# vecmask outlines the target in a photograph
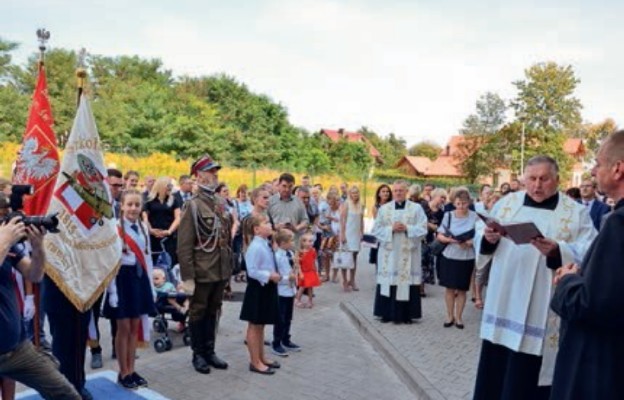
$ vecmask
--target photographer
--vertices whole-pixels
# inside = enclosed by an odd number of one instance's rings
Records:
[[[9,378],[19,381],[41,393],[44,398],[63,399],[80,399],[81,397],[67,380],[56,368],[55,364],[49,356],[36,350],[30,341],[26,339],[12,279],[12,268],[17,268],[30,282],[38,282],[42,279],[45,260],[43,244],[44,229],[33,226],[25,226],[18,216],[0,226],[0,259],[3,260],[0,266],[0,330],[2,334],[0,341],[0,376]],[[32,247],[32,259],[27,255],[23,244],[18,242],[24,238],[28,239]]]

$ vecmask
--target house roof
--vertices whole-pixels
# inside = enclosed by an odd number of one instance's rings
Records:
[[[585,153],[585,147],[582,139],[578,138],[568,138],[564,143],[563,147],[565,152],[570,155],[581,155]]]
[[[397,164],[397,166],[404,162],[406,162],[412,166],[418,173],[425,174],[431,165],[433,161],[426,157],[412,156],[403,156]]]
[[[340,130],[321,129],[321,133],[326,135],[328,138],[334,142],[336,142],[343,138],[349,142],[358,143],[365,143],[369,150],[370,155],[375,158],[380,158],[381,154],[363,134],[359,132],[351,132]]]
[[[463,175],[459,167],[459,162],[457,158],[453,156],[440,155],[437,159],[433,161],[429,168],[427,169],[426,176],[438,176],[459,177],[463,176]]]

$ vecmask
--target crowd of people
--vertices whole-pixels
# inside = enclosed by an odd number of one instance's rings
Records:
[[[93,317],[96,334],[89,343],[92,369],[103,367],[98,318],[102,315],[111,321],[112,355],[118,361],[118,384],[129,390],[149,385],[135,369],[143,317],[157,315],[158,293],[178,293],[184,296],[163,296],[182,318],[179,328],[189,333],[193,368],[205,375],[213,368],[228,369],[228,363],[216,355],[217,326],[223,299],[231,294],[231,280],[247,283],[239,318],[248,324],[245,341],[249,354],[249,371],[273,376],[282,365],[265,353],[264,326],[273,325],[270,353],[281,358],[303,350],[290,336],[294,310],[314,308],[319,285],[340,283],[344,292],[360,291],[357,281],[358,255],[364,242],[371,247],[369,261],[376,266],[376,284],[373,313],[383,323],[410,324],[423,316],[421,298],[427,296],[426,285],[439,284],[445,288],[446,315],[439,316],[441,328],[464,329],[463,315],[469,293],[474,306],[483,311],[480,336],[483,340],[474,394],[474,399],[589,398],[600,392],[608,399],[621,392],[614,376],[624,354],[616,338],[623,324],[617,285],[622,282],[621,273],[609,269],[621,261],[621,237],[624,133],[618,131],[600,151],[593,179],[584,180],[579,190],[560,195],[557,162],[546,155],[529,159],[522,180],[516,179],[494,191],[490,185],[482,185],[475,199],[466,187],[438,188],[431,184],[411,185],[402,180],[378,186],[372,208],[373,226],[369,236],[364,234],[364,203],[358,187],[344,183],[326,190],[305,175],[298,186],[290,172],[252,189],[241,184],[231,197],[228,185],[218,179],[220,165],[207,154],[192,163],[190,174],[179,177],[177,191],[171,177],[143,177],[143,188],[139,190],[140,175],[135,171],[108,170],[108,179],[123,249],[119,273],[76,328],[82,331],[71,336],[60,328],[68,319],[44,304],[39,313],[41,328],[47,310],[52,338],[51,351],[43,329],[37,333],[32,326],[33,310],[32,284],[42,280],[45,257],[41,244],[45,232],[14,220],[0,226],[0,253],[4,260],[1,268],[0,291],[2,326],[10,327],[0,344],[0,371],[3,399],[13,399],[15,386],[8,378],[18,379],[50,398],[91,399],[84,380],[85,354],[79,348],[87,343],[87,323]],[[541,233],[522,245],[514,243],[502,228],[506,222],[531,221]],[[7,213],[10,182],[0,180],[0,208]],[[589,372],[581,366],[589,349],[601,355]],[[29,363],[17,367],[3,357],[13,351]],[[20,242],[25,236],[29,240],[30,256]],[[37,352],[31,343],[35,337],[43,352]],[[585,372],[591,376],[593,383],[582,383]],[[618,200],[614,207],[607,199]]]

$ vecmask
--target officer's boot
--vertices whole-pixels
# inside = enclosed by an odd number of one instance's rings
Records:
[[[206,350],[205,357],[208,364],[218,369],[227,369],[228,364],[217,356],[215,352],[216,327],[217,323],[217,319],[216,315],[207,315],[204,320],[205,324],[206,339],[205,346]]]
[[[189,322],[189,330],[191,338],[191,344],[193,355],[192,363],[195,370],[200,373],[205,374],[210,373],[210,367],[205,355],[206,353],[206,332],[204,320]]]

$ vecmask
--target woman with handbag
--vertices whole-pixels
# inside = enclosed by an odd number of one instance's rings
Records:
[[[440,285],[446,287],[445,298],[447,313],[447,318],[443,325],[447,327],[456,326],[459,330],[464,328],[462,317],[466,301],[466,293],[469,289],[475,262],[475,251],[473,245],[473,240],[477,218],[476,213],[468,209],[471,200],[469,192],[464,189],[458,189],[455,193],[454,204],[455,210],[446,212],[438,229],[437,240],[446,246],[439,256],[439,271]]]

